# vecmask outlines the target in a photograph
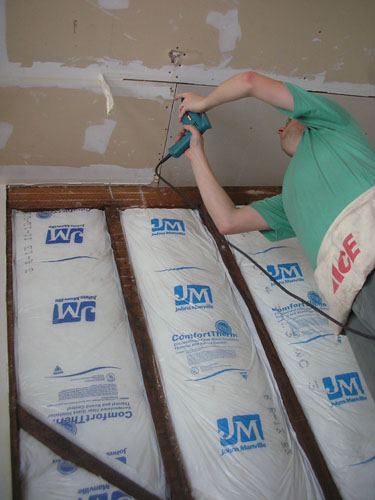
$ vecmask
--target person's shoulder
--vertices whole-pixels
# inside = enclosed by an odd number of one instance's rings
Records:
[[[292,83],[285,83],[294,100],[294,118],[298,119],[302,117],[306,117],[310,120],[316,120],[338,125],[343,126],[352,125],[355,127],[359,127],[358,123],[348,111],[328,95],[315,91],[310,91]]]

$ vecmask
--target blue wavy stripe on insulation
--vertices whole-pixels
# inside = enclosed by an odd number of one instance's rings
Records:
[[[166,269],[158,270],[154,272],[162,272],[177,271],[190,269],[194,269],[204,271],[204,269],[202,268],[197,267],[193,266],[190,266],[186,267],[182,267]]]
[[[289,343],[289,345],[300,344],[304,344],[309,343],[320,338],[332,336],[335,334],[325,334],[323,335],[319,335],[310,339],[302,341],[295,342]]]
[[[374,456],[369,459],[365,461],[353,464],[348,465],[351,467],[355,466],[364,465],[373,461],[375,461],[375,456]]]
[[[197,379],[187,379],[187,381],[194,381],[192,382],[204,380],[208,379],[225,372],[232,371],[245,371],[247,370],[234,368],[232,369],[225,369],[212,374],[208,376]]]
[[[121,369],[120,367],[110,366],[101,366],[103,367],[98,367],[94,368],[84,371],[72,374],[63,375],[51,376],[47,376],[44,378],[58,378],[71,377],[86,374],[95,371],[103,369]]]
[[[284,246],[274,246],[276,247],[271,247],[265,250],[253,253],[249,252],[248,251],[249,255],[255,255],[264,254],[270,251],[275,250],[288,248],[290,247]]]
[[[78,256],[74,257],[66,258],[62,259],[54,260],[41,261],[41,263],[54,263],[68,261],[78,259],[91,259],[98,260],[98,258],[97,257],[83,256]]]

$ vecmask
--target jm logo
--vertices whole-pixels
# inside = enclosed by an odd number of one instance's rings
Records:
[[[328,397],[330,401],[334,401],[341,398],[347,397],[360,396],[365,394],[358,372],[352,372],[344,374],[335,375],[335,383],[331,377],[326,377],[322,379],[325,390],[326,389]]]
[[[83,300],[81,299],[76,301],[56,302],[54,306],[53,313],[53,324],[80,322],[84,318],[85,321],[95,321],[95,316],[96,300]]]
[[[264,441],[264,438],[261,421],[259,414],[250,415],[233,416],[231,426],[227,418],[219,419],[217,420],[218,432],[221,437],[220,442],[222,446],[230,446],[241,443]]]
[[[212,304],[212,293],[210,287],[205,285],[193,285],[182,286],[184,285],[175,286],[174,290],[175,298],[175,302],[176,306],[203,304]]]
[[[163,218],[159,219],[155,218],[151,220],[152,232],[153,233],[165,232],[179,234],[185,234],[185,226],[183,220]]]
[[[268,265],[267,270],[271,275],[274,279],[279,280],[300,278],[304,276],[303,275],[300,267],[298,263],[289,263],[285,264],[278,264],[276,269],[274,265]]]
[[[88,500],[127,500],[129,497],[120,491],[115,491],[111,493],[113,494],[105,493],[99,493],[92,495],[89,496]]]
[[[76,227],[72,228],[66,227],[59,227],[55,228],[49,228],[47,234],[46,240],[46,244],[71,243],[71,242],[76,243],[82,243],[83,237],[84,227]]]

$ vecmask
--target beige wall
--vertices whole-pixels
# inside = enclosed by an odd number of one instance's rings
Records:
[[[198,0],[73,0],[7,0],[6,5],[6,42],[9,62],[18,64],[23,68],[30,68],[36,63],[56,63],[63,66],[84,69],[96,63],[118,63],[126,75],[128,65],[137,62],[144,70],[144,76],[147,80],[147,70],[163,70],[165,80],[173,67],[165,68],[171,63],[170,50],[179,51],[181,58],[175,63],[185,66],[200,65],[203,71],[212,68],[239,70],[250,67],[257,70],[296,78],[313,80],[324,73],[323,82],[337,82],[367,85],[374,82],[375,74],[371,56],[374,49],[373,20],[375,16],[374,0],[282,0],[209,0],[204,2]],[[194,74],[194,83],[202,83],[198,67]]]
[[[177,132],[173,96],[183,87],[203,93],[239,71],[252,70],[301,85],[309,90],[356,96],[354,109],[365,130],[368,125],[368,112],[375,113],[375,101],[366,96],[375,96],[375,39],[373,27],[375,4],[374,0],[318,0],[313,3],[306,0],[189,0],[26,0],[0,0],[0,182],[91,182],[152,183],[153,168]],[[268,130],[277,128],[280,118],[274,111],[253,103],[244,105],[229,105],[210,114],[213,125],[209,140],[210,159],[219,166],[220,177],[227,184],[280,184],[286,164]],[[187,166],[183,160],[168,166],[177,182],[191,184]],[[114,99],[114,110],[107,116],[105,98],[99,82],[99,72],[108,80]],[[224,161],[228,156],[237,167],[228,169]],[[233,137],[222,153],[222,145],[231,132]],[[242,135],[251,126],[250,141]],[[262,162],[268,167],[259,175]]]

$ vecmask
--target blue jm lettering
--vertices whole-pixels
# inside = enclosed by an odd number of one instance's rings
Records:
[[[80,322],[83,318],[87,321],[95,321],[95,316],[96,300],[77,300],[79,301],[56,302],[54,306],[53,313],[53,324],[67,323],[76,322]]]
[[[175,286],[174,290],[175,298],[175,302],[176,306],[181,306],[191,304],[212,304],[212,293],[210,287],[205,285],[195,285],[186,285],[185,287],[181,285]]]
[[[301,269],[298,263],[289,263],[285,264],[279,264],[276,269],[274,265],[268,265],[267,270],[276,280],[291,279],[301,277],[303,276]]]
[[[365,394],[358,372],[350,372],[350,373],[335,375],[335,383],[331,377],[326,377],[322,379],[325,390],[326,389],[329,400],[332,401],[345,397],[359,396]]]
[[[151,220],[152,233],[160,232],[181,233],[185,233],[185,228],[183,220],[165,218],[161,219],[155,218]]]
[[[91,495],[90,495],[88,500],[127,500],[129,497],[120,491],[117,490],[112,493],[110,497],[108,493],[102,493]]]
[[[55,228],[49,228],[47,232],[46,244],[72,243],[83,243],[83,234],[84,228],[82,227],[71,228],[67,227],[59,227]]]
[[[252,415],[232,416],[232,423],[231,427],[227,418],[219,419],[217,420],[218,432],[221,436],[220,440],[221,446],[230,446],[239,443],[245,443],[250,442],[263,441],[264,439],[260,416],[259,414]]]

